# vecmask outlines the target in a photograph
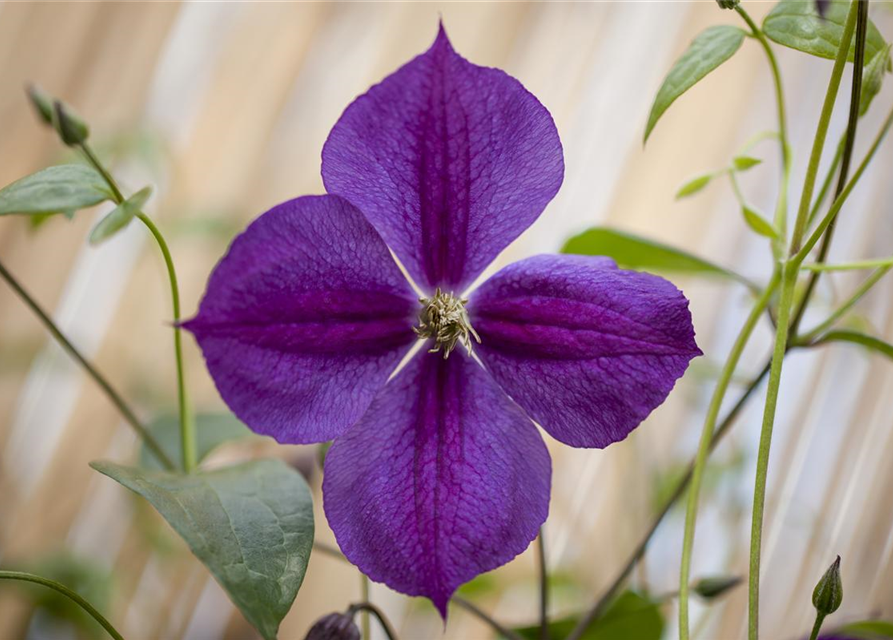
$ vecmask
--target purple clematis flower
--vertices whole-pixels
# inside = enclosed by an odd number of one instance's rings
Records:
[[[514,558],[532,542],[548,513],[551,467],[549,455],[534,420],[557,439],[572,446],[601,448],[626,437],[665,398],[698,351],[686,299],[671,283],[649,274],[619,270],[610,259],[575,256],[536,256],[503,268],[466,298],[460,296],[498,254],[534,222],[557,192],[564,176],[562,147],[550,113],[517,81],[500,70],[475,66],[455,53],[442,27],[432,47],[351,103],[331,132],[322,153],[322,175],[329,195],[298,198],[277,206],[255,220],[235,241],[213,272],[197,317],[184,325],[195,335],[223,399],[250,428],[288,444],[335,440],[326,458],[323,488],[326,515],[344,554],[371,578],[406,594],[428,596],[445,616],[447,602],[459,585]],[[390,254],[389,247],[424,294],[420,300]],[[394,373],[420,337],[427,343]]]

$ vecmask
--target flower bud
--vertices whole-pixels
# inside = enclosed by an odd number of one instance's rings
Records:
[[[305,640],[360,640],[361,636],[360,632],[353,620],[351,616],[343,613],[331,613],[317,620],[311,628],[305,638]]]
[[[718,5],[723,9],[734,9],[739,5],[740,0],[716,0]]]
[[[840,607],[842,600],[842,583],[840,573],[840,557],[839,555],[819,581],[814,590],[812,600],[814,606],[819,614],[826,615],[833,613]]]
[[[43,122],[48,125],[52,125],[53,121],[53,107],[51,97],[47,94],[38,86],[34,84],[30,84],[26,86],[26,92],[29,100],[35,111]]]
[[[695,593],[701,597],[708,600],[716,598],[737,586],[742,582],[741,576],[716,576],[714,577],[706,577],[699,580],[694,584],[692,588]]]
[[[56,100],[54,103],[55,123],[58,132],[63,142],[68,146],[74,146],[84,142],[89,137],[89,129],[85,122],[60,101]]]

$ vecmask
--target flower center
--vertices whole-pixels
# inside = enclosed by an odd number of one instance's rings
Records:
[[[432,297],[421,297],[422,310],[419,315],[419,326],[414,327],[414,331],[422,338],[433,338],[435,345],[429,352],[434,353],[442,351],[445,360],[460,342],[471,355],[472,347],[472,337],[480,344],[480,338],[471,325],[465,306],[468,300],[456,297],[451,293],[444,293],[438,287]]]

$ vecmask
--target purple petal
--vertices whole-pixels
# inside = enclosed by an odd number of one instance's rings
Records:
[[[413,358],[376,398],[366,415],[332,446],[326,458],[323,488],[325,512],[345,556],[371,578],[401,592],[429,597],[445,617],[448,600],[459,585],[512,559],[528,546],[547,517],[551,468],[547,450],[535,426],[494,383],[485,370],[457,350],[445,361],[440,354],[423,353]]]
[[[414,340],[412,328],[417,301],[381,238],[355,207],[335,196],[301,197],[278,205],[254,221],[234,242],[211,276],[197,317],[183,325],[195,335],[219,392],[234,413],[256,432],[267,434],[286,444],[324,441],[341,434],[361,416]]]
[[[322,174],[327,191],[347,198],[365,214],[418,283],[429,291],[437,285],[459,293],[513,240],[532,224],[557,192],[563,178],[563,154],[557,131],[548,111],[518,81],[499,70],[473,65],[454,51],[442,27],[432,47],[375,86],[349,106],[331,132],[323,150]]]
[[[474,293],[469,304],[470,320],[482,339],[477,351],[496,381],[529,415],[558,440],[573,446],[602,448],[627,436],[651,411],[662,403],[693,357],[699,355],[686,298],[670,282],[649,274],[620,270],[609,259],[580,256],[538,256],[512,264],[498,272]]]

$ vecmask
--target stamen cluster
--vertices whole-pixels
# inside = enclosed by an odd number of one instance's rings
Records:
[[[480,344],[480,338],[471,325],[469,317],[465,307],[469,299],[459,298],[450,293],[445,293],[438,287],[432,297],[421,297],[422,310],[419,315],[419,326],[414,328],[415,333],[422,338],[433,338],[435,345],[429,352],[436,353],[442,350],[444,359],[448,358],[450,354],[460,342],[467,350],[470,355],[472,351],[471,336]]]

